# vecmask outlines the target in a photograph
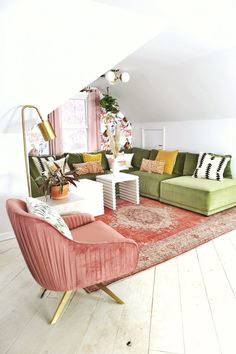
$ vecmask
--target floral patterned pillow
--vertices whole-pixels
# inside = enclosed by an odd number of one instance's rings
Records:
[[[161,174],[163,174],[165,165],[165,161],[150,160],[146,159],[143,158],[142,163],[140,169],[140,171],[143,171],[151,173],[151,172]]]
[[[94,162],[89,162],[83,163],[73,164],[73,168],[74,168],[77,175],[82,175],[90,173],[100,173],[104,172],[100,161],[92,161]]]
[[[55,209],[52,208],[45,203],[41,201],[36,198],[27,197],[26,200],[27,208],[29,213],[40,217],[60,231],[63,235],[72,240],[73,239],[70,231],[68,227],[62,218]]]

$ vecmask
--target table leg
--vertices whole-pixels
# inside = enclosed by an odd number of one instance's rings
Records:
[[[109,208],[113,210],[116,210],[116,195],[115,186],[115,182],[111,181],[102,181],[103,185],[104,201],[104,203],[105,207]]]
[[[120,198],[136,204],[138,204],[140,203],[139,192],[139,181],[137,178],[136,180],[120,182]]]

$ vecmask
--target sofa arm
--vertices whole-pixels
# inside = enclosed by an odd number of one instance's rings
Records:
[[[63,219],[69,228],[70,229],[74,229],[78,227],[95,221],[95,217],[88,213],[77,213],[79,214],[74,214],[63,216]]]

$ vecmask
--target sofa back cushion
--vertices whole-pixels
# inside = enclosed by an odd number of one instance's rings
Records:
[[[184,165],[185,164],[186,152],[179,152],[177,156],[173,171],[173,175],[174,174],[181,176],[183,175]]]
[[[195,153],[186,153],[186,156],[184,164],[183,175],[186,176],[192,176],[196,168],[198,161],[199,154]]]
[[[67,161],[69,166],[72,171],[73,169],[73,164],[83,163],[83,157],[81,153],[68,153],[69,157],[68,155],[68,159]]]
[[[150,154],[149,159],[151,160],[155,160],[157,156],[159,150],[153,149],[150,151]]]
[[[143,157],[145,159],[149,159],[150,154],[150,150],[139,148],[132,148],[132,153],[134,153],[134,155],[132,161],[132,166],[136,168],[140,169]]]
[[[186,176],[192,176],[196,168],[198,161],[199,154],[197,153],[186,153],[186,156],[184,166],[183,175]],[[230,157],[230,159],[228,162],[224,171],[223,177],[232,179],[231,164],[231,155],[227,155],[215,154],[211,153],[212,156],[227,157],[225,158]]]

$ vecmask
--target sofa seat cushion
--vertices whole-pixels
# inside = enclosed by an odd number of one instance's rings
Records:
[[[81,258],[78,270],[81,280],[77,287],[82,288],[119,277],[131,273],[136,268],[138,260],[138,245],[131,239],[126,238],[108,225],[100,221],[96,221],[72,230],[72,233],[74,241],[72,247],[77,241],[80,245],[76,256]]]
[[[71,231],[74,240],[78,241],[76,242],[90,243],[94,242],[98,243],[109,242],[124,242],[128,240],[128,239],[123,236],[114,229],[112,228],[108,225],[101,221],[94,221],[94,222],[81,226],[72,230]]]
[[[138,170],[131,173],[138,176],[139,176],[139,180],[140,192],[141,195],[155,199],[159,199],[160,191],[160,182],[166,179],[170,179],[171,178],[176,177],[176,175],[162,174],[150,173]]]
[[[190,210],[198,212],[205,215],[210,215],[236,205],[236,180],[230,179],[226,179],[220,182],[218,181],[203,179],[195,179],[190,176],[184,176],[175,178],[161,182],[160,191],[160,201]]]
[[[89,173],[82,175],[78,176],[78,180],[86,178],[84,179],[88,179],[96,181],[96,176],[106,174],[112,173],[111,172],[110,170],[106,170],[106,171],[99,173]]]
[[[129,168],[128,170],[122,170],[122,173],[131,173],[135,171],[138,171],[139,169],[140,168],[131,167],[133,168]]]

